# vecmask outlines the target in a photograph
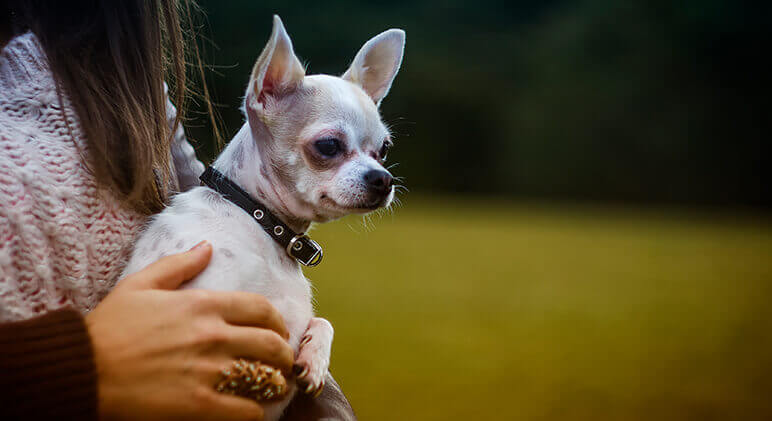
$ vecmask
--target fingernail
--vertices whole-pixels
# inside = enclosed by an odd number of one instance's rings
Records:
[[[205,240],[200,242],[191,248],[190,251],[201,248],[202,247],[208,244],[209,243]]]

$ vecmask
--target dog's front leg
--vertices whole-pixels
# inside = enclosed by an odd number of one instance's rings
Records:
[[[297,381],[300,387],[305,393],[317,396],[323,389],[330,362],[331,346],[333,335],[333,326],[325,319],[314,316],[310,321],[300,344],[296,358],[295,369],[298,376]]]

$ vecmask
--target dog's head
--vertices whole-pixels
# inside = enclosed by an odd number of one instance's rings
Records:
[[[390,29],[369,40],[356,55],[350,67],[342,76],[316,75],[306,76],[304,67],[294,53],[291,41],[279,17],[275,15],[272,33],[268,43],[254,66],[245,97],[245,106],[248,122],[263,162],[267,164],[275,177],[271,182],[284,203],[292,213],[316,221],[326,221],[351,213],[364,213],[390,204],[394,196],[393,177],[384,166],[387,152],[392,143],[389,131],[380,118],[378,106],[388,92],[401,64],[406,34],[402,30]]]

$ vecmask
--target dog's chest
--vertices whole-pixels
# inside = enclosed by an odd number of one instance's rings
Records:
[[[305,330],[312,315],[311,292],[309,283],[295,262],[288,259],[283,250],[279,253],[272,239],[250,234],[247,229],[224,238],[212,238],[213,250],[213,258],[208,268],[189,285],[193,288],[245,291],[260,294],[266,297],[283,316],[291,335],[290,343],[297,343]]]
[[[290,344],[297,345],[313,314],[312,310],[310,285],[301,272],[287,267],[271,248],[261,248],[263,253],[259,254],[252,248],[260,246],[253,244],[242,244],[243,248],[238,251],[231,251],[232,257],[225,254],[240,242],[232,237],[224,241],[212,240],[214,251],[212,262],[204,272],[189,284],[190,288],[245,291],[260,294],[266,297],[283,316],[290,334]]]
[[[244,291],[263,295],[274,305],[284,318],[291,337],[290,343],[296,346],[310,319],[313,315],[310,285],[299,266],[246,212],[206,188],[195,188],[174,198],[172,205],[157,215],[138,241],[129,267],[138,270],[163,255],[175,252],[180,244],[189,247],[203,240],[209,241],[213,247],[213,255],[208,267],[184,287],[225,291]]]

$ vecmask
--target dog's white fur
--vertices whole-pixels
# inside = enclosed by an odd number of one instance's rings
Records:
[[[328,221],[353,212],[368,212],[375,208],[389,205],[394,195],[394,189],[374,202],[363,179],[364,172],[374,169],[386,170],[377,153],[385,141],[390,143],[388,130],[379,117],[378,106],[389,89],[401,63],[405,39],[404,31],[392,29],[378,35],[364,45],[342,78],[324,75],[305,76],[305,70],[294,53],[290,39],[279,18],[275,15],[272,35],[252,71],[245,98],[246,122],[215,162],[215,167],[264,204],[297,232],[306,231],[311,223]],[[170,206],[154,217],[139,238],[124,274],[136,272],[165,255],[185,250],[205,239],[214,245],[213,257],[207,268],[185,287],[190,288],[248,291],[264,295],[282,314],[290,334],[290,344],[296,349],[296,363],[307,370],[297,378],[310,394],[321,388],[328,369],[333,328],[326,320],[314,317],[310,285],[298,264],[244,211],[209,188],[198,187],[174,197]],[[312,148],[314,140],[335,137],[345,144],[346,153],[333,160],[321,159]],[[278,419],[297,388],[293,386],[286,400],[266,406],[266,420]]]

